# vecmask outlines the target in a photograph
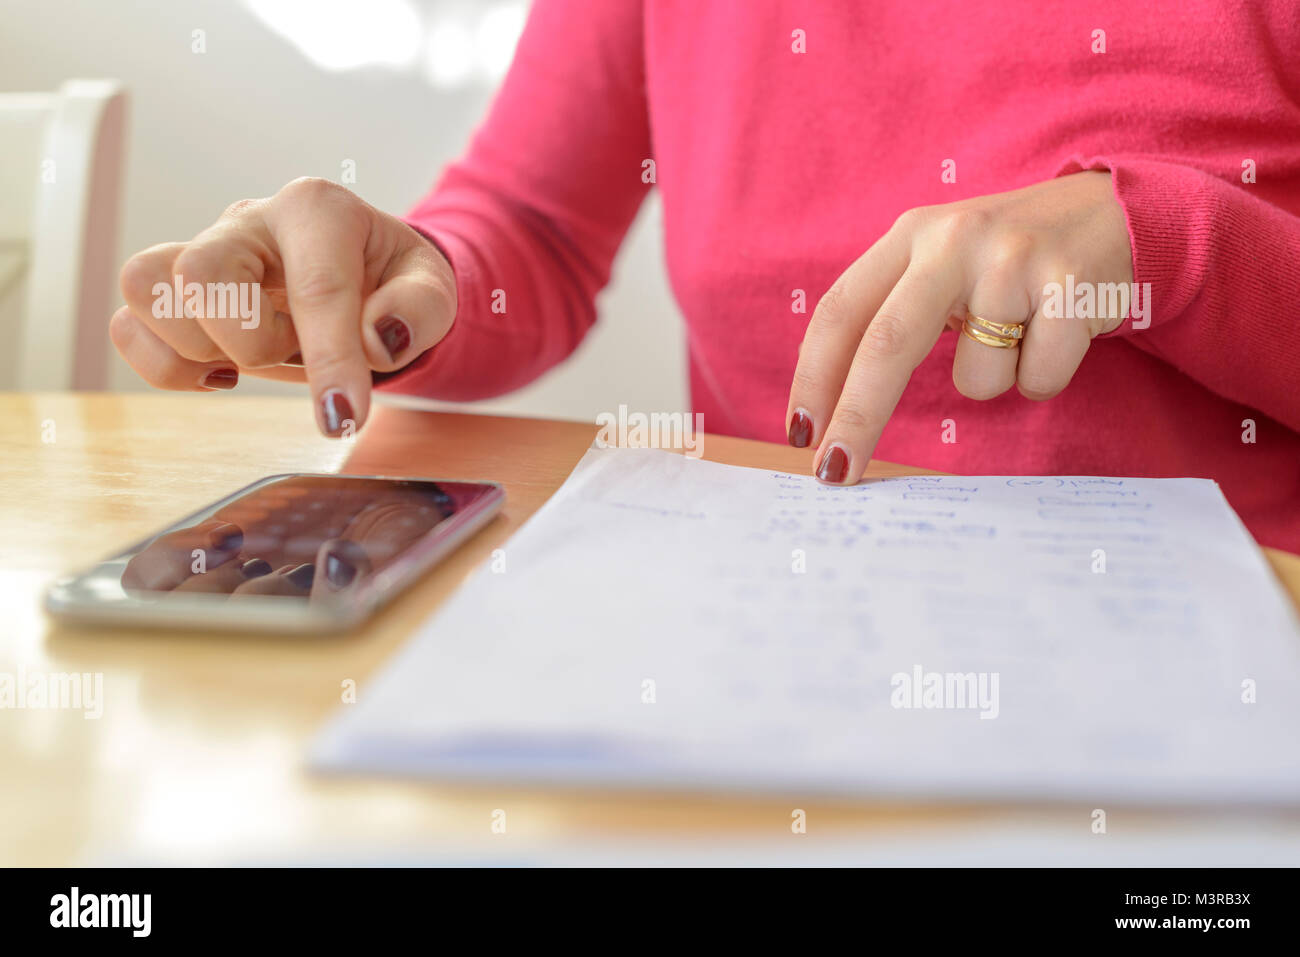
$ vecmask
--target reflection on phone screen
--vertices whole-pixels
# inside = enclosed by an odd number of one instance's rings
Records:
[[[272,596],[321,601],[336,599],[372,580],[412,545],[485,492],[479,484],[333,477],[293,476],[266,483],[218,507],[187,527],[175,528],[117,559],[126,563],[120,575],[120,587],[133,598],[155,601],[172,594],[206,593],[216,597]]]

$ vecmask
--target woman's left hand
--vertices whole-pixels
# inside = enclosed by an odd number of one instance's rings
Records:
[[[1114,196],[1110,173],[1089,171],[1066,176],[1020,190],[905,212],[885,235],[843,273],[817,305],[802,342],[787,413],[789,441],[797,447],[816,446],[815,472],[824,483],[857,483],[914,369],[925,359],[946,326],[959,330],[968,312],[992,323],[1023,327],[1023,339],[1011,348],[999,348],[959,335],[952,376],[958,392],[974,399],[992,399],[1015,385],[1027,399],[1048,400],[1066,387],[1095,336],[1116,329],[1127,316],[1100,308],[1092,318],[1064,318],[1044,313],[1045,289],[1050,283],[1103,284],[1133,282],[1131,252],[1124,212]]]

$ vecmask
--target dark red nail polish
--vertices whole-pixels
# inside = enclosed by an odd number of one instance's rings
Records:
[[[315,571],[315,566],[311,563],[305,563],[287,573],[285,577],[296,586],[305,591],[309,591],[312,587]]]
[[[301,367],[304,365],[303,358],[301,352],[296,352],[282,363],[281,365]]]
[[[201,384],[205,387],[213,389],[230,390],[238,384],[239,374],[236,368],[212,370],[204,378]]]
[[[824,482],[836,484],[843,482],[847,474],[849,462],[847,454],[841,446],[832,445],[824,456],[817,471],[817,478]]]
[[[802,410],[796,410],[792,417],[789,428],[788,435],[789,444],[796,448],[805,448],[810,445],[813,432],[813,423],[809,416]]]
[[[332,436],[337,436],[343,433],[350,422],[355,430],[353,409],[347,397],[341,391],[331,390],[324,395],[322,399],[323,420],[326,434]]]
[[[241,572],[244,578],[251,579],[264,576],[271,573],[272,569],[271,565],[265,559],[255,558],[244,563],[241,567]]]
[[[394,362],[411,345],[411,334],[409,328],[403,320],[398,317],[389,315],[384,317],[376,323],[375,330]]]
[[[327,577],[331,584],[338,588],[344,588],[351,584],[357,573],[356,567],[344,558],[336,554],[330,553],[326,557],[325,568]]]

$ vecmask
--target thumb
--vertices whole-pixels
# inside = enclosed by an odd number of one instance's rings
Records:
[[[362,335],[363,347],[372,371],[390,372],[403,368],[441,340],[449,331],[456,315],[457,303],[456,279],[450,265],[434,245],[411,231],[414,244],[396,256],[376,289],[367,298],[362,309]]]

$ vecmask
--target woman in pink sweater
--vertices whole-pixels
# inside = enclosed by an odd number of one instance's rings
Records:
[[[709,430],[806,446],[823,482],[855,483],[873,456],[958,473],[1059,473],[1215,477],[1260,542],[1300,552],[1300,14],[1293,0],[1160,0],[1082,5],[1045,0],[820,2],[656,0],[536,0],[508,78],[466,155],[403,221],[322,180],[297,180],[269,199],[237,203],[193,241],[149,248],[127,263],[111,335],[122,354],[153,385],[182,391],[233,388],[241,373],[308,382],[323,432],[337,435],[365,422],[372,387],[460,401],[517,389],[571,354],[595,320],[594,300],[628,226],[650,188],[662,195],[669,276],[688,323],[692,400]],[[182,281],[261,283],[257,327],[194,309],[183,319],[159,318],[157,288]]]

